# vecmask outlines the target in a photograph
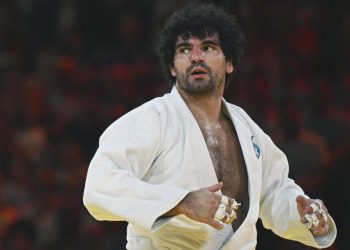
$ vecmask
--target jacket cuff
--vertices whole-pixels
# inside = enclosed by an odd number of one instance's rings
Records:
[[[335,223],[333,219],[329,214],[328,216],[329,226],[329,230],[327,234],[319,236],[314,236],[314,239],[318,246],[322,248],[330,247],[335,240],[337,233],[337,229]]]
[[[173,192],[168,192],[169,194],[173,193],[173,196],[170,196],[168,202],[163,202],[164,206],[161,207],[157,212],[153,218],[151,218],[152,224],[151,222],[150,228],[152,232],[158,230],[169,222],[175,216],[166,217],[162,217],[163,213],[164,214],[179,204],[185,197],[190,191],[179,188],[174,188]]]

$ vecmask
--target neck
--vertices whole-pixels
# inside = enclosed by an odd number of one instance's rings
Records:
[[[177,89],[197,121],[197,122],[212,123],[217,123],[221,117],[221,110],[223,93],[223,89],[221,90],[215,91],[211,93],[203,95],[196,95],[189,93],[178,87]]]

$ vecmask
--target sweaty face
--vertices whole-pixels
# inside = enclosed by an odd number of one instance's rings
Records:
[[[231,73],[233,70],[233,66],[231,62],[227,62],[220,46],[218,34],[214,34],[213,36],[207,36],[202,39],[190,36],[188,40],[184,40],[181,35],[179,36],[176,43],[176,47],[174,59],[174,65],[171,69],[171,74],[176,78],[178,87],[188,93],[198,95],[210,93],[217,89],[223,89],[225,80],[226,73]]]

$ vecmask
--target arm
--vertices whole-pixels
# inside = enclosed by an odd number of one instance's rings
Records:
[[[83,200],[84,204],[93,217],[98,220],[127,221],[138,226],[149,229],[154,229],[156,226],[156,219],[174,207],[187,195],[188,191],[172,185],[164,184],[153,185],[142,180],[145,175],[160,151],[162,130],[161,120],[158,113],[153,110],[146,112],[143,110],[138,110],[121,118],[109,127],[101,137],[99,147],[90,164],[86,180]]]
[[[217,229],[223,229],[223,224],[213,218],[221,200],[221,195],[214,193],[222,188],[222,183],[190,192],[174,185],[163,184],[153,185],[142,180],[161,151],[163,129],[160,118],[158,113],[146,112],[142,111],[122,118],[110,126],[101,137],[99,147],[89,166],[83,198],[84,204],[93,217],[99,220],[125,221],[150,230],[155,230],[168,221],[170,217],[182,214],[193,220],[208,224]]]
[[[264,147],[262,178],[262,183],[263,183],[260,203],[261,205],[260,214],[264,227],[268,228],[281,237],[301,242],[307,245],[319,248],[329,247],[334,242],[336,234],[336,228],[333,220],[330,217],[329,224],[329,233],[317,236],[314,236],[300,221],[301,214],[298,213],[296,198],[300,195],[305,196],[301,188],[292,180],[288,176],[289,167],[285,155],[276,147],[268,136],[263,133]]]

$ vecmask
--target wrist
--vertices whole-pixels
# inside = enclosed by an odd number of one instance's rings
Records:
[[[174,207],[163,215],[163,216],[168,217],[172,216],[176,216],[180,214],[182,214],[186,215],[185,201],[190,193],[186,195],[183,200],[182,200]]]

